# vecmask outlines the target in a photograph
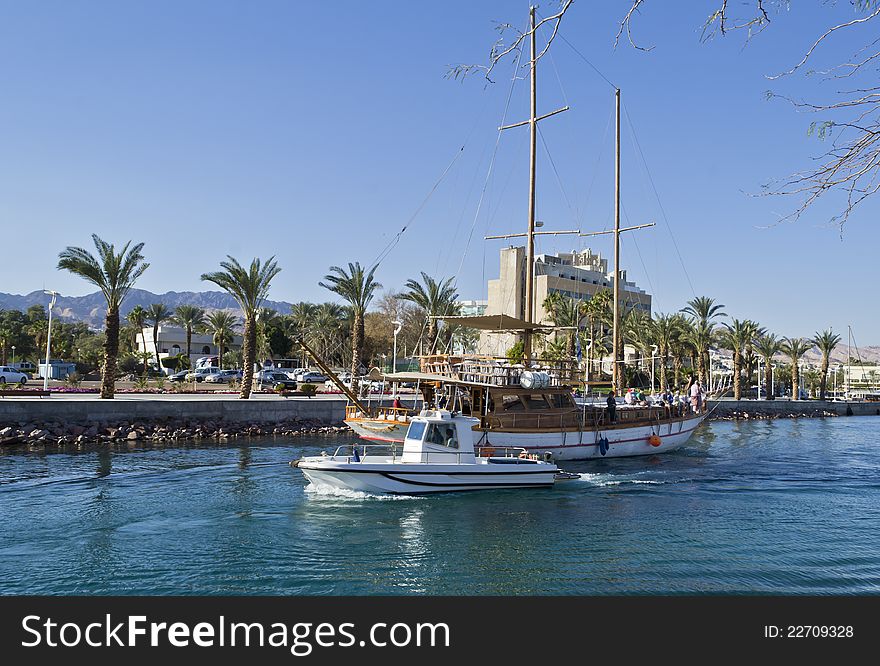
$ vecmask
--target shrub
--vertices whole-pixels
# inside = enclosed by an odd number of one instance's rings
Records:
[[[79,387],[82,381],[82,376],[78,372],[74,372],[67,375],[66,380],[67,385],[71,387]]]
[[[514,364],[523,363],[525,359],[524,349],[524,345],[523,341],[517,341],[512,347],[507,350],[506,356],[509,361]]]
[[[164,386],[165,382],[165,378],[162,374],[156,378],[156,384],[157,388],[162,389]]]
[[[317,390],[317,385],[308,383],[306,383],[299,386],[299,390],[305,394],[310,397],[316,394]]]
[[[137,378],[134,382],[136,388],[142,390],[148,388],[148,379],[146,375],[142,375]]]
[[[285,385],[283,383],[279,383],[274,386],[274,388],[275,392],[280,393],[278,394],[283,393],[286,389]]]

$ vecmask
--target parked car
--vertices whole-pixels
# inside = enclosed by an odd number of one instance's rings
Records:
[[[214,366],[206,367],[198,368],[188,373],[185,377],[187,381],[191,381],[202,382],[207,376],[219,373],[220,369]]]
[[[190,370],[184,370],[173,374],[168,377],[168,381],[173,382],[182,382],[186,381],[186,376],[189,374]]]
[[[328,377],[318,372],[306,372],[298,377],[298,380],[302,383],[306,383],[317,384],[326,382],[328,379]]]
[[[228,383],[232,380],[241,380],[243,375],[242,370],[228,369],[216,373],[210,374],[203,379],[207,383]]]
[[[15,369],[9,366],[0,366],[0,383],[13,384],[18,384],[22,385],[26,384],[28,378],[26,374]]]
[[[298,384],[296,380],[290,378],[286,373],[275,370],[264,370],[254,374],[254,382],[261,382],[264,386],[268,386],[273,388],[279,384],[283,384],[285,389],[296,389]]]

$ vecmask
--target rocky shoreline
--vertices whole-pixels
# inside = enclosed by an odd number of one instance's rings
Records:
[[[190,420],[164,421],[141,420],[128,422],[76,424],[55,422],[45,423],[18,423],[0,428],[0,446],[57,447],[81,447],[99,444],[177,444],[187,442],[210,442],[223,443],[244,438],[274,436],[295,437],[305,435],[330,435],[351,432],[345,424],[328,424],[317,420],[297,419],[282,423],[225,423],[221,421]]]

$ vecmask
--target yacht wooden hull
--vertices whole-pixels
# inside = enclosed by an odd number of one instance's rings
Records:
[[[686,443],[708,414],[699,414],[656,424],[580,430],[576,428],[531,430],[527,429],[478,431],[476,446],[483,449],[523,449],[542,456],[549,452],[554,460],[560,461],[652,455],[676,450]],[[402,444],[409,423],[398,423],[377,419],[353,419],[345,421],[359,436],[367,440]],[[650,440],[654,436],[659,437],[659,445],[654,445]],[[602,439],[607,440],[607,447],[602,445]]]

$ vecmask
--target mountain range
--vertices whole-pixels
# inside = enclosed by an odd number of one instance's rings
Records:
[[[136,306],[148,308],[155,303],[161,303],[172,310],[181,305],[192,305],[200,307],[209,312],[217,310],[227,310],[241,315],[241,311],[236,301],[228,294],[220,291],[182,292],[169,292],[158,294],[139,289],[132,289],[123,303],[121,314],[123,318]],[[105,299],[100,291],[82,296],[59,296],[52,314],[63,320],[84,322],[94,329],[103,329],[106,312]],[[0,292],[0,310],[18,310],[25,311],[33,305],[48,306],[49,298],[43,291],[35,291],[25,295],[10,294]],[[290,313],[291,304],[283,301],[270,301],[266,300],[263,306],[273,309],[282,314]]]

